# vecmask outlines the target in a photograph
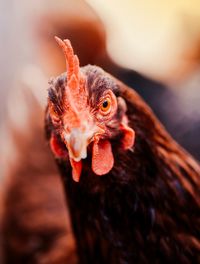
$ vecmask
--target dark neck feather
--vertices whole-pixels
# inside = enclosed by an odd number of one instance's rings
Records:
[[[163,180],[171,182],[172,181],[178,181],[179,183],[186,192],[193,197],[193,198],[200,206],[200,167],[198,163],[184,150],[173,140],[160,123],[156,118],[149,107],[145,103],[133,90],[121,84],[120,85],[121,96],[127,101],[128,107],[128,115],[131,126],[135,129],[136,133],[136,147],[135,154],[137,157],[137,150],[139,155],[143,155],[144,158],[147,157],[147,159],[152,159],[154,166],[158,169],[158,173],[159,177],[163,176]],[[140,163],[143,159],[138,160]],[[143,148],[146,146],[146,150]]]

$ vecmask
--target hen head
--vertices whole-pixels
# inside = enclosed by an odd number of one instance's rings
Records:
[[[74,53],[69,40],[62,40],[56,37],[54,38],[61,47],[65,56],[67,68],[67,75],[64,75],[64,82],[62,77],[59,77],[55,80],[50,81],[50,87],[48,93],[48,109],[53,129],[51,134],[50,143],[51,148],[56,157],[64,159],[69,158],[72,168],[72,176],[75,181],[79,181],[82,169],[82,160],[87,158],[88,149],[91,149],[92,163],[92,170],[97,175],[105,175],[111,170],[114,164],[111,141],[115,138],[119,138],[121,146],[124,150],[129,149],[133,146],[135,137],[134,130],[128,126],[128,119],[126,115],[126,104],[122,97],[117,96],[119,88],[113,77],[106,73],[99,67],[89,65],[84,67],[79,67],[79,62],[78,58]]]

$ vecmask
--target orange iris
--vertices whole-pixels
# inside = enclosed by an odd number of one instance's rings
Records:
[[[105,98],[100,107],[101,111],[105,114],[109,112],[111,107],[111,99],[110,98],[106,98],[106,100]]]

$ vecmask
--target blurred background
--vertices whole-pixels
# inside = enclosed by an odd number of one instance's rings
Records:
[[[81,65],[95,64],[100,66],[136,90],[150,106],[172,136],[198,160],[200,160],[200,41],[200,0],[170,0],[166,1],[152,0],[111,0],[107,1],[95,0],[61,0],[57,1],[53,0],[0,0],[0,110],[1,178],[1,187],[8,174],[11,178],[28,159],[33,159],[32,153],[36,151],[35,162],[31,165],[38,167],[36,160],[41,158],[34,148],[36,143],[34,131],[35,126],[43,134],[43,118],[47,95],[48,81],[50,77],[55,76],[65,71],[65,62],[62,52],[55,42],[54,37],[56,35],[63,39],[67,38],[71,40],[74,49],[79,58]]]

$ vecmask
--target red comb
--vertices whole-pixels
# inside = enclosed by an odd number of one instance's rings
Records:
[[[86,107],[87,99],[87,92],[85,88],[85,78],[83,74],[81,73],[79,65],[79,61],[78,57],[74,53],[71,43],[68,39],[64,40],[59,39],[61,38],[55,37],[56,42],[57,42],[62,49],[65,56],[66,61],[67,73],[66,94],[66,99],[67,105],[68,107],[70,102],[70,107],[76,116],[78,111],[79,112]]]
[[[64,53],[66,59],[67,73],[67,80],[69,81],[71,79],[72,75],[75,75],[76,78],[79,79],[78,77],[79,73],[79,61],[77,55],[74,55],[73,49],[69,40],[68,39],[64,40],[64,41],[59,38],[55,36],[55,39],[56,41],[62,49]]]

